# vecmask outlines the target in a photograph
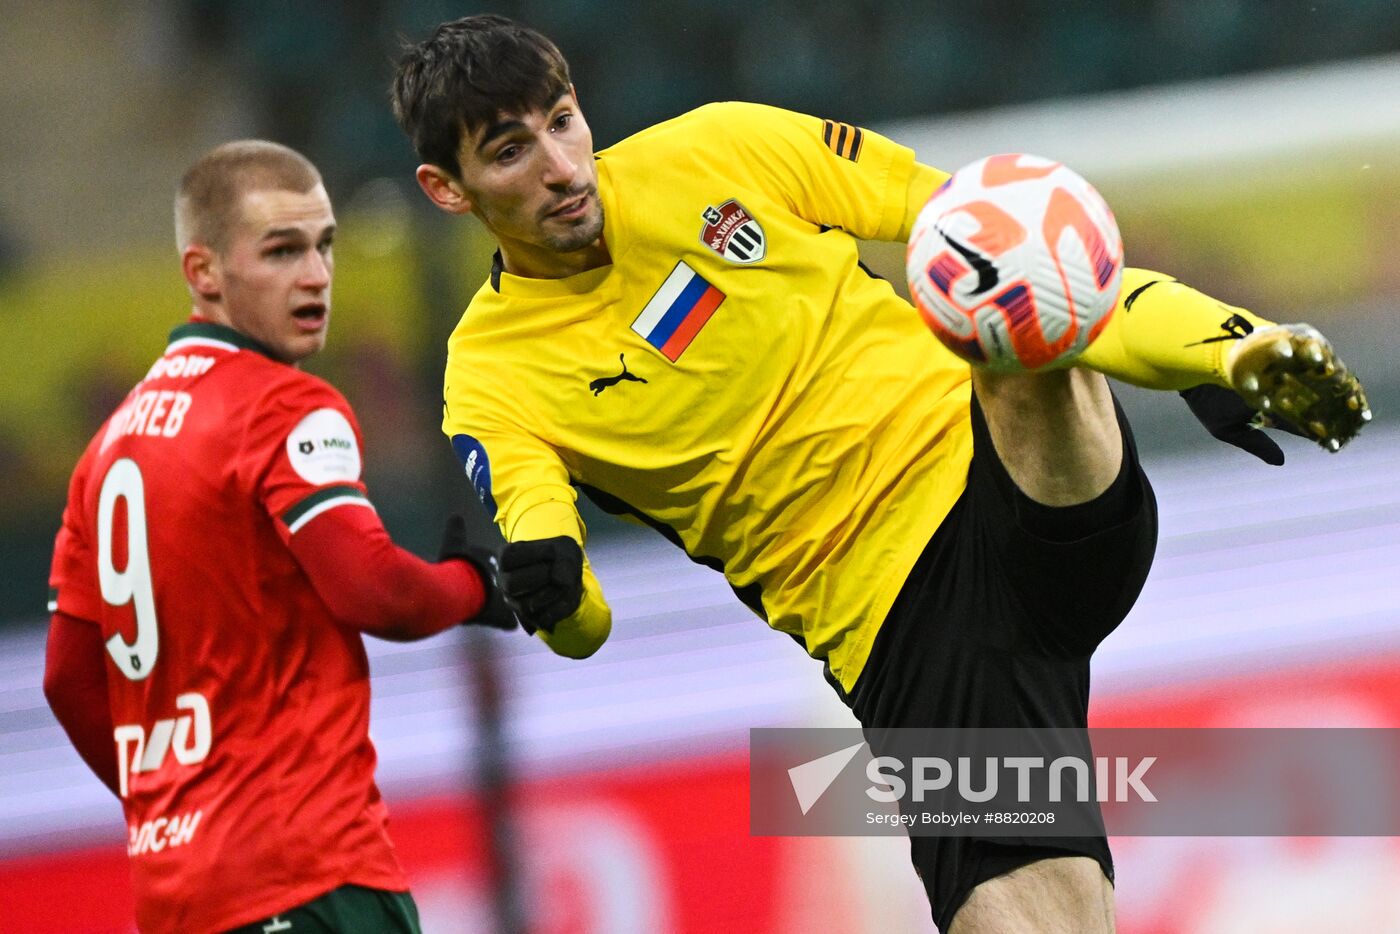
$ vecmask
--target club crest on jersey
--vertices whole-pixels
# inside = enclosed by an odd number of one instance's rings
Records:
[[[766,238],[760,223],[735,199],[731,199],[718,206],[707,206],[701,215],[705,223],[701,233],[701,241],[725,259],[738,264],[751,264],[762,260],[766,253]]]

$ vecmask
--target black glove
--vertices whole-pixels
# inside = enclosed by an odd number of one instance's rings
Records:
[[[572,537],[560,536],[555,538],[507,543],[498,554],[498,584],[506,603],[514,612],[522,627],[532,635],[537,629],[552,632],[555,625],[575,612],[580,604],[583,593],[583,551]]]
[[[1274,420],[1252,408],[1232,390],[1212,384],[1204,384],[1179,392],[1195,416],[1215,438],[1240,448],[1270,465],[1279,466],[1284,463],[1284,453],[1277,443],[1260,429],[1270,427],[1301,435],[1299,431],[1285,422]]]
[[[487,626],[507,630],[516,628],[517,621],[502,597],[496,578],[495,557],[491,549],[474,544],[469,539],[465,519],[459,515],[451,515],[447,519],[439,552],[439,562],[451,559],[465,560],[477,570],[486,592],[486,602],[478,614],[463,623]]]

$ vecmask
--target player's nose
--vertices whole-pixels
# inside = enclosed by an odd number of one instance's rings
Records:
[[[577,171],[578,165],[563,146],[552,138],[546,138],[542,147],[545,160],[543,168],[543,181],[550,187],[571,185]]]
[[[328,287],[331,281],[331,263],[328,256],[317,250],[310,250],[306,261],[302,265],[302,272],[299,283],[303,288],[315,291],[319,291]]]

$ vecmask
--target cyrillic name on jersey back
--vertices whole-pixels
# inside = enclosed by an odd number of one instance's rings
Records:
[[[153,389],[134,392],[110,419],[101,446],[104,451],[119,437],[134,435],[173,438],[179,434],[193,400],[189,393],[177,390]],[[172,354],[158,359],[145,376],[143,383],[159,378],[173,379],[198,377],[208,372],[218,360],[214,357],[194,354]]]

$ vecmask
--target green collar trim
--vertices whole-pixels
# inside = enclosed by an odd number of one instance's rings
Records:
[[[238,349],[253,351],[271,359],[276,359],[273,354],[266,346],[252,338],[227,326],[207,321],[192,321],[178,326],[170,332],[168,346],[177,342],[191,339],[232,345]]]

